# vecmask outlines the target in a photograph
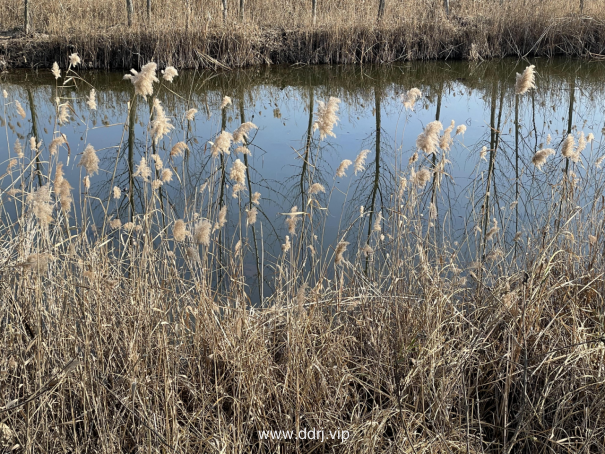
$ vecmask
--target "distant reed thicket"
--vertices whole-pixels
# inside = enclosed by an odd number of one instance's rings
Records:
[[[270,63],[382,63],[414,59],[479,58],[530,55],[562,55],[585,56],[605,54],[605,0],[599,0],[363,0],[278,0],[97,0],[28,0],[28,37],[21,37],[25,26],[24,0],[1,0],[0,36],[0,57],[7,66],[50,66],[55,59],[66,65],[65,55],[77,51],[92,68],[123,68],[138,67],[150,60],[183,68],[228,66],[233,67]]]
[[[150,63],[126,76],[133,90],[119,147],[132,148],[133,105],[144,98],[149,101],[148,136],[136,138],[144,145],[124,194],[113,182],[119,158],[103,169],[93,143],[76,155],[68,144],[79,139],[66,134],[74,112],[62,93],[73,83],[81,58],[71,54],[69,68],[55,65],[55,131],[45,143],[17,123],[24,136],[8,144],[1,177],[0,267],[0,450],[7,452],[125,452],[226,453],[259,452],[430,453],[603,452],[605,448],[605,325],[604,176],[601,168],[605,149],[592,134],[569,130],[562,144],[551,143],[550,133],[527,165],[517,162],[514,203],[495,206],[494,157],[503,150],[493,115],[490,144],[472,155],[482,169],[471,186],[477,187],[463,236],[455,242],[448,226],[452,213],[439,209],[443,180],[450,172],[451,154],[467,130],[464,124],[430,122],[418,137],[404,139],[415,148],[410,158],[397,163],[391,174],[396,189],[372,210],[359,206],[350,224],[342,226],[333,245],[322,242],[328,213],[325,203],[343,177],[360,178],[377,150],[360,150],[355,160],[342,160],[331,180],[320,184],[313,164],[301,182],[304,202],[281,215],[286,229],[275,257],[263,252],[262,189],[250,182],[248,158],[255,125],[241,116],[241,125],[231,132],[217,123],[215,136],[205,149],[211,164],[209,176],[188,197],[183,211],[175,210],[165,186],[184,182],[183,159],[193,138],[188,127],[198,114],[194,107],[168,113],[158,98],[179,72]],[[311,164],[327,141],[337,140],[338,98],[318,102],[310,129],[321,141],[308,142],[299,152]],[[261,262],[259,273],[274,289],[253,307],[242,256],[251,251]],[[295,431],[315,429],[349,431],[348,440],[280,440],[262,431]],[[515,104],[525,103],[540,86],[532,65],[516,77]],[[25,101],[3,89],[2,122],[27,121]],[[401,97],[404,122],[410,120],[422,92],[413,88]],[[135,179],[145,203],[119,210],[117,200],[132,196]],[[224,119],[236,100],[226,97],[212,108]],[[519,199],[520,171],[533,191],[530,199]],[[92,116],[98,105],[94,88],[83,99]],[[523,227],[517,226],[521,200],[532,216]],[[65,165],[81,168],[80,181],[67,181]],[[91,194],[91,181],[107,181],[105,194]],[[233,225],[227,230],[227,198],[234,201]],[[531,125],[516,113],[515,125]],[[78,118],[88,131],[90,119]]]

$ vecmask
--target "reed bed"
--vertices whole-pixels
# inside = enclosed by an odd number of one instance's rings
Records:
[[[255,0],[243,1],[243,12],[238,1],[229,0],[224,3],[217,1],[152,1],[134,0],[130,26],[124,0],[81,1],[67,0],[59,3],[46,0],[31,2],[29,36],[23,36],[24,13],[22,0],[2,0],[3,16],[0,20],[0,55],[6,67],[49,67],[55,60],[67,65],[66,55],[77,51],[91,67],[109,69],[138,67],[150,60],[183,68],[238,67],[270,63],[341,64],[385,63],[405,60],[466,58],[474,60],[512,55],[566,55],[601,58],[605,51],[602,39],[605,16],[603,0],[547,0],[536,2],[521,0],[452,0],[448,9],[442,0],[397,2],[386,0],[384,14],[378,19],[378,0],[347,2],[339,0],[318,0],[314,23],[311,2]]]
[[[256,213],[263,206],[263,195],[250,186],[245,157],[256,125],[245,121],[233,132],[220,127],[206,151],[212,161],[210,177],[188,195],[184,210],[176,211],[162,185],[184,179],[182,160],[192,137],[180,137],[173,128],[176,121],[191,121],[197,112],[168,112],[159,101],[158,92],[169,88],[178,71],[148,63],[123,81],[133,90],[121,145],[128,146],[132,106],[146,99],[150,106],[144,154],[133,168],[127,195],[113,183],[114,169],[100,169],[98,153],[91,143],[80,156],[72,155],[64,125],[73,113],[60,94],[78,75],[75,56],[56,68],[56,130],[48,147],[33,136],[6,145],[11,150],[1,177],[2,211],[0,246],[0,449],[9,452],[412,452],[599,452],[605,449],[604,326],[603,176],[585,150],[600,149],[592,137],[574,133],[569,144],[536,151],[531,179],[548,175],[552,191],[526,229],[507,239],[489,196],[498,138],[482,154],[490,163],[487,177],[476,177],[479,202],[462,241],[452,242],[445,214],[438,210],[448,152],[465,129],[431,122],[418,138],[406,138],[419,151],[392,170],[394,191],[382,207],[362,208],[331,245],[321,243],[327,215],[319,199],[335,188],[317,180],[312,169],[303,182],[306,202],[285,213],[282,246],[274,258],[263,254],[263,229]],[[321,143],[338,139],[338,98],[318,102],[312,129]],[[272,289],[253,306],[242,259],[248,250],[264,261],[258,271]],[[355,161],[342,161],[333,178],[363,173],[372,152],[362,149]],[[325,430],[323,442],[302,437],[286,441],[262,435],[262,431],[305,431]],[[131,196],[135,181],[142,187],[143,206],[116,212],[116,199]],[[539,88],[531,67],[520,75],[517,98]],[[3,113],[27,114],[12,93],[2,92]],[[227,230],[226,197],[237,199],[236,228]],[[62,168],[71,163],[81,166],[80,181],[67,181]],[[421,93],[412,89],[401,100],[410,116]],[[103,178],[109,182],[105,196],[93,196],[90,183]],[[347,439],[328,439],[328,431],[347,431]],[[85,100],[92,111],[97,107],[94,88]],[[216,116],[223,117],[232,100],[225,97]],[[567,164],[565,173],[549,166],[556,158]],[[518,201],[506,209],[508,226],[512,221]],[[318,151],[311,145],[307,160]]]

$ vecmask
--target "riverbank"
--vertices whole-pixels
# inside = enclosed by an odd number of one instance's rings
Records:
[[[179,68],[232,68],[266,64],[380,64],[414,60],[451,59],[481,60],[490,58],[563,55],[577,57],[600,58],[605,52],[605,17],[571,15],[564,17],[527,16],[521,21],[479,15],[463,17],[452,15],[448,17],[443,15],[399,24],[338,26],[325,24],[316,26],[291,28],[276,26],[269,27],[248,23],[212,28],[201,26],[197,29],[130,28],[122,24],[107,31],[83,30],[67,33],[36,33],[26,36],[18,31],[0,35],[0,69],[15,68],[49,68],[55,60],[63,66],[67,64],[67,56],[75,51],[81,56],[86,68],[103,69],[122,69],[137,68],[149,61],[156,61],[160,66],[173,65]]]

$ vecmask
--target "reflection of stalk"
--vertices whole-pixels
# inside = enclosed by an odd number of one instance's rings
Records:
[[[369,219],[367,239],[367,243],[369,243],[373,225],[373,219],[375,208],[376,198],[379,187],[380,171],[381,134],[381,91],[376,86],[374,90],[375,96],[375,108],[376,130],[376,143],[375,147],[376,151],[375,162],[375,172],[374,181],[372,189],[371,202],[369,209]],[[366,257],[365,273],[368,274],[369,257]]]
[[[135,209],[134,202],[134,148],[135,131],[136,111],[136,107],[137,95],[132,98],[129,116],[128,145],[128,162],[129,184],[129,199],[131,208],[130,221],[133,222]]]
[[[570,83],[570,95],[568,115],[568,120],[567,135],[571,134],[572,128],[573,111],[573,107],[575,96],[575,76]],[[569,170],[569,166],[570,158],[566,158],[566,162],[564,171],[565,173],[565,186],[563,187],[563,191],[559,206],[558,214],[556,222],[557,224],[557,231],[560,226],[561,220],[562,205],[568,183],[567,179]]]
[[[225,187],[226,183],[226,178],[225,159],[223,153],[219,153],[220,158],[221,172],[221,178],[219,200],[219,211],[225,205],[224,200]],[[223,229],[220,229],[218,239],[218,257],[219,265],[222,264],[222,252]],[[227,122],[227,118],[226,107],[222,109],[221,118],[221,132],[226,131]],[[218,282],[221,282],[222,278],[222,266],[218,267],[219,274],[218,278]]]
[[[497,82],[493,85],[492,95],[492,99],[490,119],[490,156],[484,206],[484,219],[483,242],[482,253],[481,258],[485,253],[487,240],[486,236],[489,219],[489,209],[490,193],[495,164],[496,153],[499,145],[500,133],[500,125],[503,105],[504,89],[501,90],[499,113],[498,114],[498,122],[496,126],[495,114],[497,89]]]
[[[253,224],[251,227],[252,231],[255,253],[255,260],[257,272],[257,279],[259,287],[259,293],[260,303],[262,306],[262,301],[261,286],[263,286],[261,271],[260,269],[259,256],[257,244],[255,228]],[[252,190],[250,178],[250,172],[248,160],[248,155],[244,153],[244,163],[246,167],[246,173],[249,197],[248,208],[250,211],[253,207],[252,198]],[[242,124],[245,123],[244,96],[243,89],[239,99],[240,119]],[[244,146],[248,146],[248,142],[246,138],[244,138]]]
[[[519,165],[519,99],[520,95],[515,95],[515,162],[515,203],[516,201],[515,210],[515,234],[519,231]],[[517,246],[517,242],[515,242],[514,249],[514,254],[516,258]]]
[[[30,88],[27,88],[27,91],[30,109],[32,120],[32,132],[34,137],[36,137],[36,140],[39,140],[37,129],[37,119],[35,111],[34,99]],[[38,178],[39,185],[42,186],[42,172],[41,163],[39,155],[39,152],[36,152],[35,160],[36,164],[36,171]]]
[[[307,171],[308,165],[308,161],[310,158],[310,150],[312,135],[313,116],[314,102],[314,94],[313,87],[310,87],[309,94],[309,117],[307,133],[303,163],[300,180],[300,191],[301,195],[302,209],[304,210],[306,206],[304,180]]]
[[[437,157],[435,152],[432,156],[433,176],[432,194],[431,201],[437,210],[436,196],[437,182],[438,176],[436,170],[436,161]],[[437,98],[436,113],[435,120],[438,121],[440,120],[440,114],[442,99],[443,88],[443,84],[441,84],[439,90],[437,94]]]

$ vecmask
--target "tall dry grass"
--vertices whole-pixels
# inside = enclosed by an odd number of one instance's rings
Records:
[[[233,0],[226,1],[226,12],[220,1],[151,1],[151,18],[147,18],[147,0],[134,0],[133,27],[127,25],[126,3],[122,0],[81,1],[69,0],[58,2],[41,0],[32,3],[32,38],[8,40],[1,53],[9,66],[47,65],[77,50],[87,63],[98,68],[137,68],[149,59],[182,67],[231,67],[270,63],[379,63],[414,59],[463,58],[475,59],[527,54],[546,55],[563,54],[579,56],[605,53],[602,41],[604,13],[603,0],[546,0],[535,2],[520,0],[460,0],[451,2],[448,15],[441,0],[387,1],[384,17],[377,21],[379,0],[355,1],[319,0],[316,24],[312,20],[312,1],[245,0],[243,19],[240,14],[240,2]],[[23,0],[2,0],[1,29],[17,37],[23,24]]]
[[[552,197],[544,202],[543,210],[511,243],[504,235],[487,202],[473,213],[467,237],[460,244],[451,240],[442,214],[424,202],[429,193],[441,197],[440,176],[453,144],[432,125],[419,139],[419,155],[394,170],[396,189],[375,214],[360,206],[359,215],[341,229],[334,244],[321,244],[321,232],[328,213],[321,209],[318,193],[330,194],[345,171],[363,172],[369,152],[363,149],[354,163],[342,161],[330,186],[318,182],[313,168],[302,183],[309,202],[284,214],[288,230],[281,252],[274,258],[261,254],[273,291],[252,307],[243,269],[243,251],[263,250],[263,231],[251,211],[264,202],[250,187],[244,158],[235,152],[234,135],[247,146],[252,126],[244,121],[239,135],[219,128],[223,143],[207,153],[214,154],[210,176],[188,199],[183,212],[175,213],[161,187],[165,169],[183,182],[183,147],[173,153],[158,147],[153,135],[143,139],[146,151],[131,178],[142,185],[144,205],[114,221],[116,198],[122,195],[109,174],[100,176],[94,143],[80,156],[71,156],[57,101],[55,139],[48,147],[26,138],[14,147],[1,179],[3,212],[0,241],[0,449],[10,452],[436,452],[599,452],[605,448],[603,369],[604,343],[603,176],[584,153],[585,174],[572,161],[569,173],[552,172]],[[134,102],[147,95],[151,131],[168,121],[155,96],[169,84],[147,65],[147,86],[131,78],[132,99],[125,116],[125,143]],[[313,429],[349,431],[348,441],[262,440],[259,431]],[[314,109],[318,128],[338,136],[336,98]],[[79,192],[77,208],[61,167],[70,158],[81,164],[83,183],[70,182]],[[227,231],[225,196],[238,200],[237,228]],[[108,179],[108,193],[100,199],[89,192],[90,180]],[[12,93],[2,94],[3,116],[19,106]],[[548,151],[527,171],[539,179],[546,158],[555,160]],[[56,95],[60,98],[67,77],[79,77],[71,66],[57,82]],[[177,144],[186,139],[171,130],[162,140]],[[39,161],[46,163],[38,179],[31,172]]]

